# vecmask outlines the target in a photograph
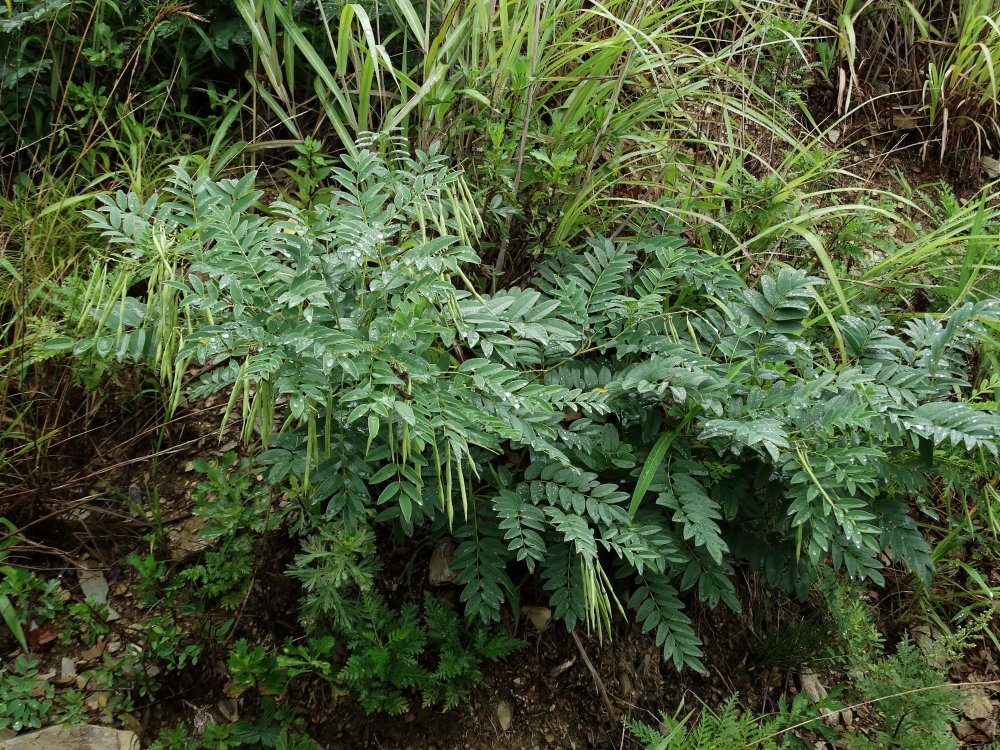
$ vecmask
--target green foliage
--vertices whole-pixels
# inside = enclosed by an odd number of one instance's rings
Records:
[[[485,626],[465,629],[455,613],[433,597],[426,597],[422,618],[416,605],[408,604],[397,610],[388,607],[378,595],[368,593],[355,604],[357,612],[344,636],[347,655],[342,664],[336,662],[333,636],[314,637],[304,643],[294,644],[289,640],[279,652],[270,653],[260,646],[252,647],[244,640],[237,641],[229,657],[230,692],[238,695],[253,687],[265,695],[284,695],[293,679],[306,674],[323,678],[337,688],[344,687],[358,700],[367,713],[384,712],[394,715],[407,712],[413,695],[419,695],[424,707],[439,705],[446,709],[455,707],[483,682],[482,661],[504,658],[525,643],[493,631]]]
[[[48,681],[37,677],[39,661],[20,655],[9,669],[5,669],[0,681],[0,730],[9,728],[17,732],[23,729],[40,728],[52,711],[55,695],[54,688]]]
[[[790,705],[783,704],[777,714],[759,717],[739,709],[738,696],[732,696],[715,713],[704,705],[696,721],[692,721],[694,710],[683,716],[679,713],[672,717],[664,713],[657,728],[635,720],[626,721],[627,728],[646,750],[733,750],[751,747],[767,750],[812,747],[807,743],[801,741],[789,730],[794,726],[797,731],[821,731],[829,736],[830,731],[824,727],[819,719],[819,706],[809,706],[808,698],[800,693]]]
[[[6,564],[10,551],[16,544],[16,537],[12,536],[0,542],[0,572],[0,613],[7,630],[24,652],[28,652],[25,631],[29,623],[43,624],[53,619],[64,607],[58,579],[45,579],[33,570],[14,564]],[[0,518],[0,534],[13,534],[17,529],[9,519]]]
[[[477,224],[461,179],[435,155],[385,157],[364,149],[333,170],[336,201],[304,210],[279,201],[260,214],[252,177],[214,182],[177,171],[168,195],[147,200],[119,193],[90,215],[96,228],[123,253],[118,272],[148,283],[144,300],[102,289],[103,278],[91,280],[90,337],[74,348],[126,360],[149,359],[164,373],[183,372],[195,362],[205,371],[190,391],[194,398],[231,389],[228,413],[241,411],[246,439],[260,432],[268,483],[291,482],[301,505],[293,525],[312,545],[295,566],[313,596],[368,586],[372,569],[349,559],[368,552],[372,519],[410,536],[423,526],[448,527],[458,543],[454,563],[468,618],[494,621],[514,591],[511,567],[517,560],[538,573],[559,620],[607,633],[613,611],[630,607],[676,665],[700,668],[698,642],[678,596],[691,589],[704,601],[738,607],[731,578],[734,562],[747,560],[771,584],[806,596],[813,579],[829,568],[881,584],[885,554],[926,580],[932,570],[929,546],[908,514],[906,496],[928,492],[937,461],[968,452],[996,458],[1000,418],[952,399],[967,386],[964,361],[998,311],[990,302],[960,305],[948,317],[914,317],[898,328],[873,307],[816,316],[818,278],[784,267],[749,286],[717,259],[699,254],[671,236],[629,244],[594,238],[581,253],[560,252],[539,268],[537,286],[482,295],[465,274],[478,260],[470,246]],[[497,456],[524,456],[516,472],[492,463]],[[623,607],[609,570],[634,591]],[[331,553],[331,574],[302,574]],[[309,615],[341,608],[336,595]],[[400,641],[400,663],[416,645]]]
[[[366,596],[362,603],[363,617],[347,643],[350,654],[338,677],[351,688],[366,712],[385,711],[391,715],[404,713],[409,707],[408,692],[413,691],[421,694],[423,706],[441,705],[445,709],[453,708],[466,698],[472,689],[483,683],[480,667],[483,661],[503,658],[526,644],[520,641],[492,631],[481,625],[468,631],[462,627],[456,614],[435,598],[428,596],[424,606],[424,625],[419,622],[417,607],[407,604],[397,613],[390,610],[377,596]]]
[[[309,630],[320,632],[329,625],[341,631],[351,629],[356,613],[353,603],[358,593],[366,593],[372,589],[375,574],[379,567],[372,530],[366,526],[347,528],[338,525],[320,527],[301,541],[301,550],[288,569],[287,574],[301,582],[304,594],[301,600],[300,620]]]
[[[35,152],[41,141],[54,138],[55,146],[38,153],[50,155],[65,148],[72,157],[83,159],[96,173],[110,164],[81,151],[70,136],[91,138],[98,132],[111,136],[100,150],[128,158],[120,149],[132,128],[151,134],[151,120],[162,115],[162,108],[176,96],[175,105],[191,106],[190,82],[209,80],[229,69],[245,54],[235,42],[248,37],[233,28],[233,11],[222,6],[163,7],[143,0],[93,0],[81,8],[65,0],[10,0],[0,26],[0,150],[17,152],[22,149]],[[141,106],[121,107],[116,95],[129,85],[146,92],[146,100]],[[183,131],[183,119],[177,116],[168,126]],[[171,90],[171,83],[181,86],[180,96]],[[174,69],[169,77],[162,74],[162,69]]]
[[[178,575],[179,582],[190,582],[193,596],[202,601],[218,601],[223,608],[233,610],[246,600],[255,575],[255,558],[264,535],[278,526],[282,516],[271,508],[269,487],[256,482],[246,462],[236,468],[237,454],[229,452],[218,462],[194,461],[194,469],[207,477],[197,485],[192,493],[195,515],[205,521],[199,532],[200,538],[215,546],[207,550],[199,563],[185,567]]]
[[[266,699],[262,702],[257,720],[253,722],[243,720],[228,724],[208,723],[202,732],[192,735],[183,724],[161,729],[157,738],[150,746],[150,750],[228,750],[238,748],[247,748],[254,750],[316,750],[319,746],[307,736],[297,731],[300,721],[294,720],[287,707],[277,707],[272,699]]]
[[[877,701],[874,706],[881,720],[881,727],[872,740],[859,733],[843,737],[844,746],[853,750],[867,750],[882,747],[943,750],[958,747],[952,725],[957,719],[962,700],[959,692],[948,684],[943,672],[930,666],[927,658],[915,644],[905,637],[894,653],[881,660],[865,664],[855,686],[859,693],[867,700]]]

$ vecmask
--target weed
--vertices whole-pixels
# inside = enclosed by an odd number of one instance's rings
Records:
[[[24,656],[18,656],[13,664],[0,679],[0,729],[10,728],[17,732],[23,729],[36,729],[41,727],[43,721],[49,717],[53,708],[55,693],[53,686],[46,680],[38,678],[38,661]]]

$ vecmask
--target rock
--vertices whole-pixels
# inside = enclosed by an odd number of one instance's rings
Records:
[[[448,584],[456,580],[459,573],[451,568],[454,552],[454,544],[448,539],[437,544],[432,553],[429,566],[429,584],[437,586]]]
[[[109,585],[103,574],[99,570],[81,569],[78,573],[79,582],[84,596],[92,599],[95,603],[106,604],[109,591]]]
[[[839,140],[841,136],[841,131],[835,128],[828,131],[827,136],[831,144],[836,144]]]
[[[90,725],[73,727],[54,726],[7,740],[3,745],[3,750],[139,750],[140,746],[139,739],[134,732]]]
[[[107,601],[109,590],[109,586],[107,581],[103,574],[98,570],[82,569],[78,571],[78,576],[81,589],[85,597],[90,599],[95,603],[107,605]],[[109,607],[108,610],[108,622],[120,619],[120,615]]]
[[[58,679],[58,684],[63,685],[70,685],[76,682],[77,673],[76,672],[76,659],[69,657],[61,657],[60,675]]]
[[[537,631],[542,631],[548,626],[552,618],[552,611],[548,607],[532,606],[526,606],[521,608],[521,613],[531,624]]]
[[[981,163],[987,174],[991,178],[995,178],[1000,177],[1000,160],[989,156],[983,155],[981,158]]]
[[[130,484],[128,491],[128,496],[130,501],[136,508],[141,510],[142,503],[144,498],[142,490],[140,486],[136,481]]]
[[[992,717],[994,712],[994,705],[985,692],[981,690],[964,691],[964,698],[962,706],[965,717],[974,721],[987,719]]]
[[[800,682],[802,689],[810,698],[814,703],[818,703],[828,697],[828,693],[815,674],[809,671],[803,671],[800,676]]]
[[[209,541],[201,537],[200,532],[204,524],[204,518],[197,516],[192,516],[178,526],[171,526],[166,529],[166,540],[170,558],[175,562],[182,562],[190,557],[206,550],[211,546]]]
[[[507,731],[511,725],[513,716],[511,706],[505,701],[501,701],[496,708],[496,714],[502,731]]]
[[[818,703],[828,697],[828,692],[813,672],[806,670],[801,673],[800,678],[800,682],[802,689],[810,698],[814,703]],[[828,726],[835,727],[838,722],[838,714],[830,709],[824,707],[819,709],[823,720]]]

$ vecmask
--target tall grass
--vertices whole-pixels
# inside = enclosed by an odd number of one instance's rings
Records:
[[[1000,147],[1000,121],[997,116],[1000,99],[1000,4],[995,0],[899,0],[881,3],[858,0],[823,0],[816,9],[831,33],[816,47],[828,80],[836,90],[839,112],[847,112],[854,103],[869,103],[885,127],[917,131],[922,143],[924,158],[936,157],[941,164],[949,154],[962,156],[965,168],[978,167],[979,157]]]
[[[376,24],[359,6],[345,5],[338,19],[321,15],[318,31],[308,35],[278,0],[237,0],[242,16],[253,30],[256,72],[250,77],[261,106],[297,138],[326,129],[349,151],[357,132],[371,128],[399,129],[420,147],[438,143],[460,160],[479,187],[483,207],[497,219],[493,247],[496,275],[503,275],[512,259],[573,243],[583,234],[620,232],[634,217],[665,209],[692,224],[713,219],[695,206],[704,186],[728,168],[759,173],[781,164],[787,151],[803,151],[802,128],[813,143],[820,133],[805,119],[796,126],[780,96],[794,87],[786,83],[807,64],[802,39],[789,31],[774,34],[779,24],[805,35],[810,27],[803,15],[787,23],[764,2],[742,7],[710,0],[678,0],[669,3],[566,0],[510,0],[430,4],[421,12],[406,0],[387,3],[395,23]]]

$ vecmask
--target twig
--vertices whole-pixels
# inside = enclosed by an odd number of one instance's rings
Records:
[[[590,660],[577,633],[574,630],[571,634],[585,665],[593,678],[598,692],[608,712],[610,718],[613,722],[618,723],[617,713],[613,707],[602,680]]]

